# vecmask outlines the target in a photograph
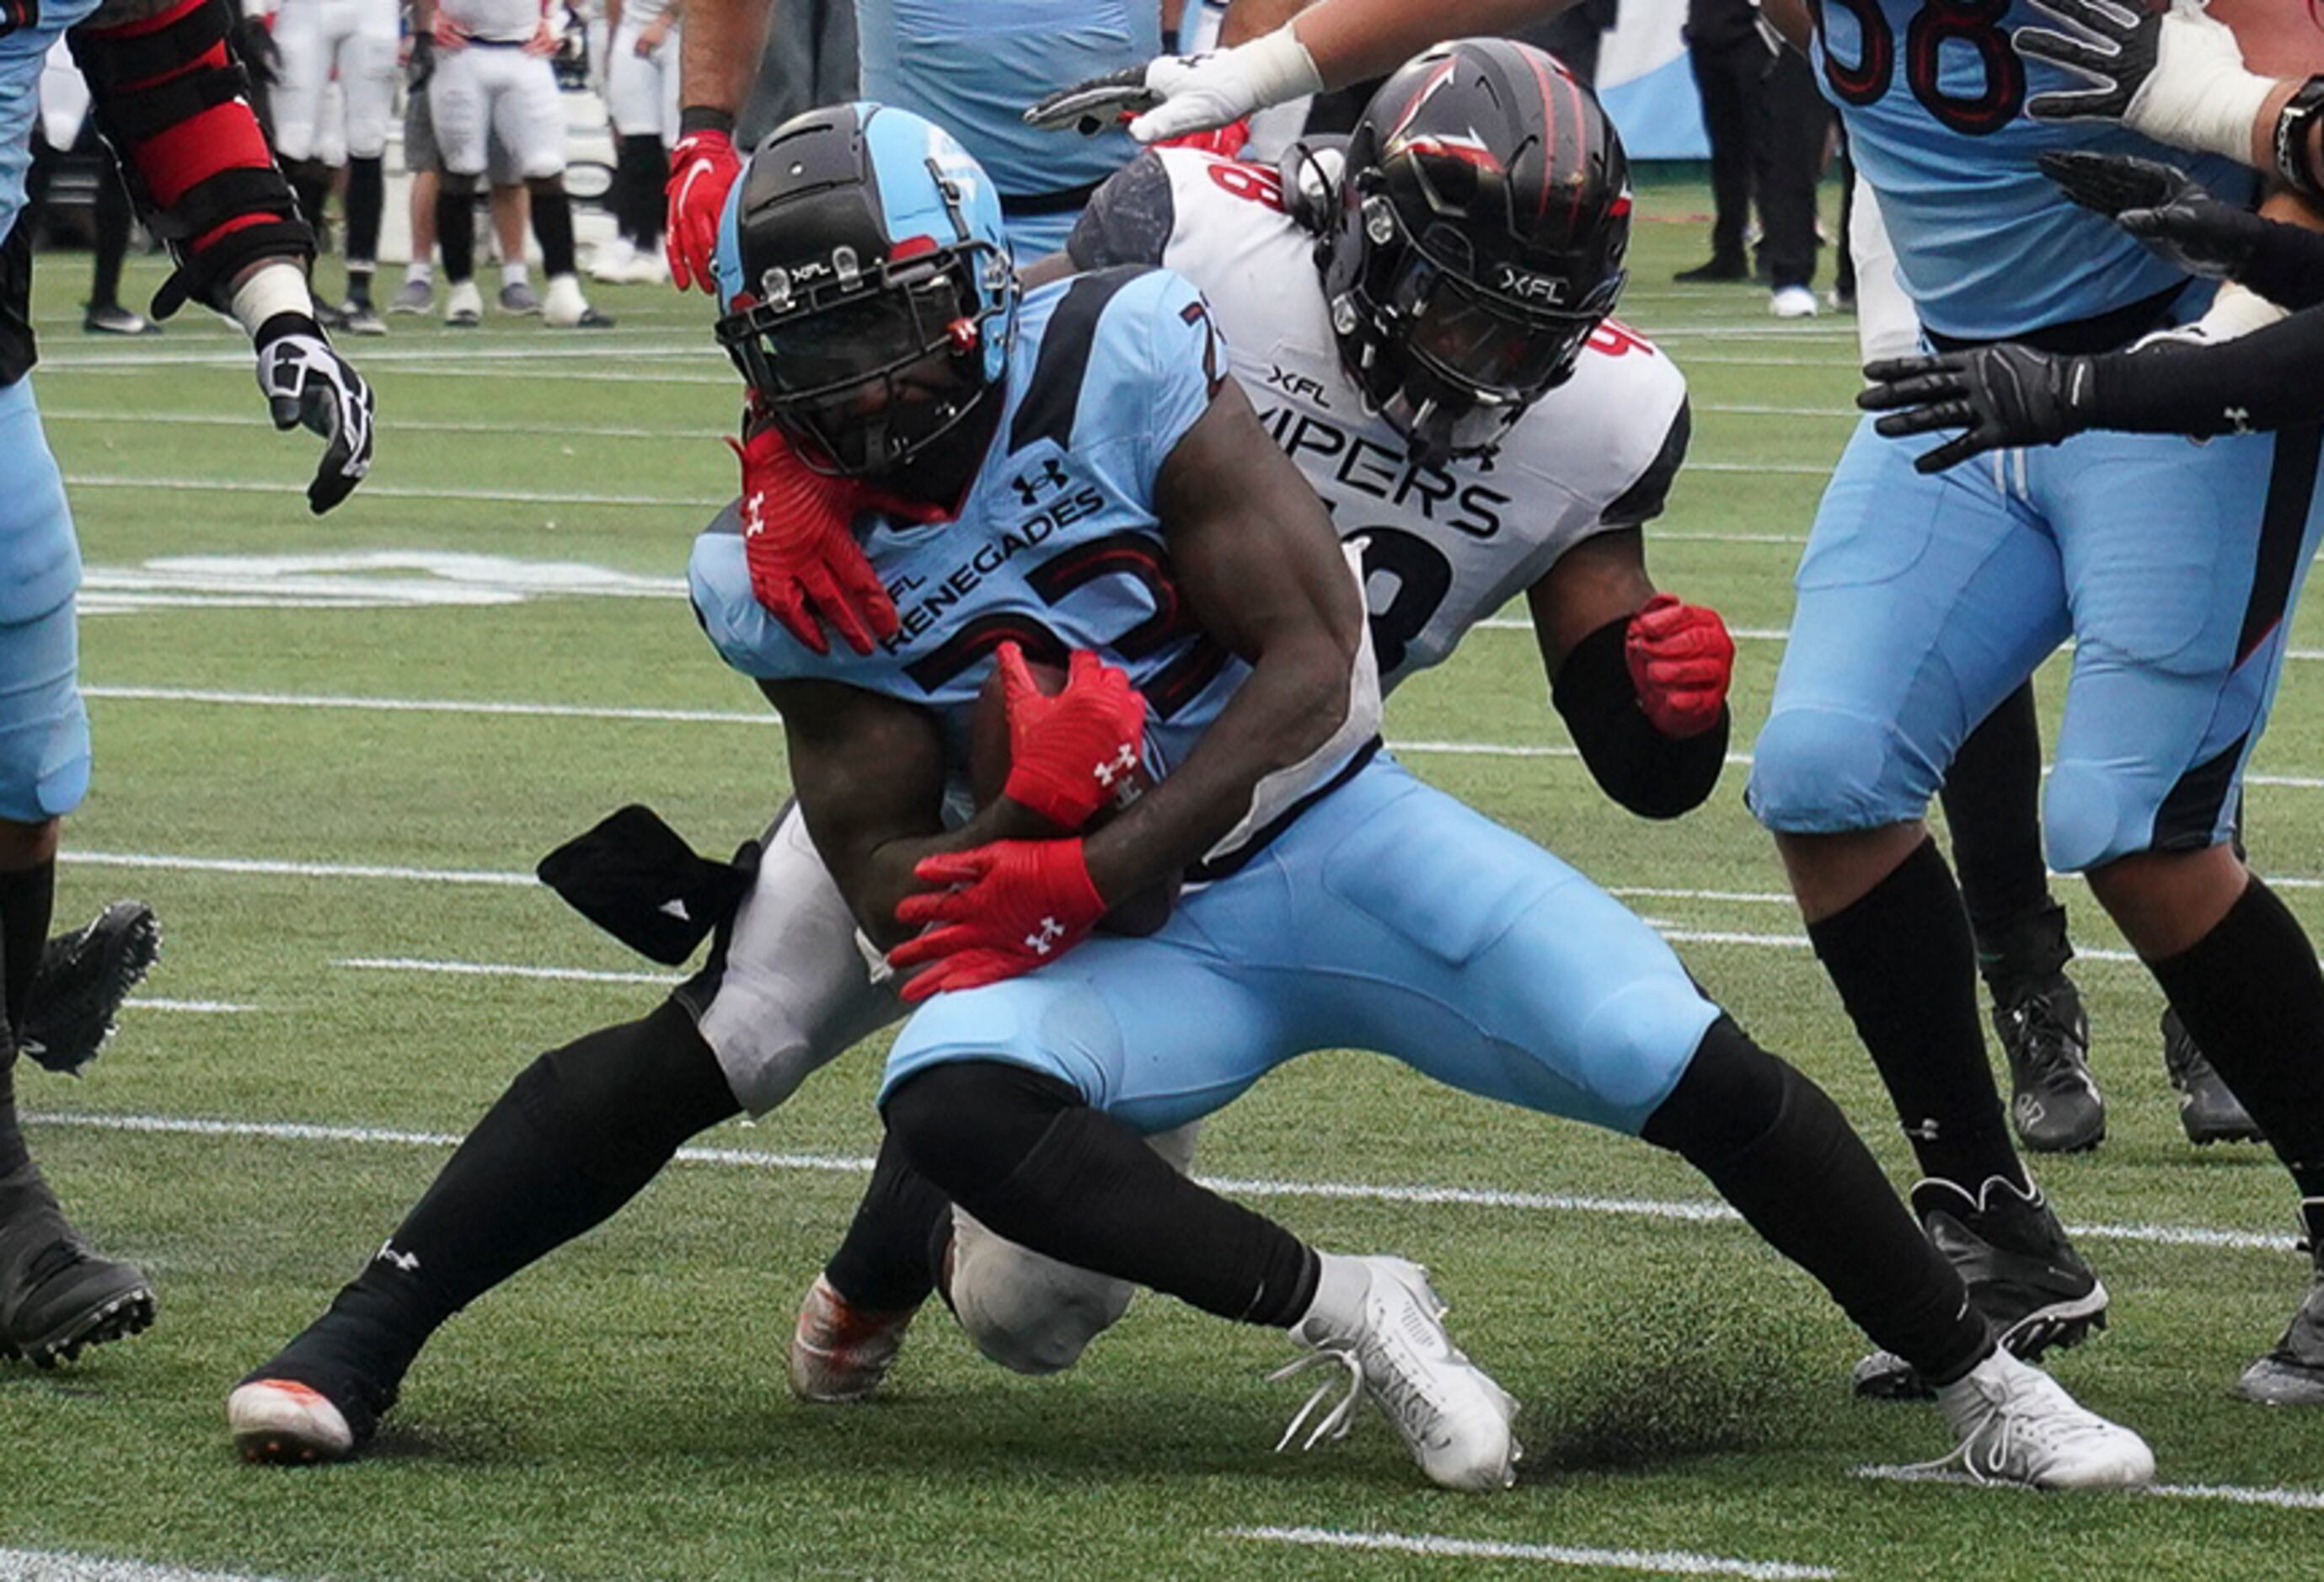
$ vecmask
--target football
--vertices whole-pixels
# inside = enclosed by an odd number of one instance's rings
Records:
[[[997,666],[980,693],[971,718],[969,740],[969,779],[974,805],[981,811],[1001,795],[1010,768],[1010,745],[1003,684]],[[1179,888],[1175,878],[1126,898],[1109,911],[1097,926],[1104,933],[1141,936],[1157,932],[1168,919]],[[1081,832],[1093,834],[1152,786],[1153,779],[1141,764],[1122,779],[1114,806],[1099,809]],[[1027,668],[1043,695],[1055,695],[1066,683],[1065,668],[1028,658]]]

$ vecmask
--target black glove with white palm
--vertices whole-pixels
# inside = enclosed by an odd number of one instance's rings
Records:
[[[1273,32],[1236,46],[1193,56],[1160,56],[1144,65],[1091,78],[1047,96],[1024,113],[1025,123],[1043,130],[1073,130],[1092,135],[1128,120],[1127,131],[1135,141],[1146,144],[1219,128],[1259,111],[1322,89],[1323,83],[1312,57],[1287,23]]]
[[[2036,94],[2026,103],[2028,115],[2043,122],[2113,120],[2163,143],[2249,163],[2254,158],[2254,133],[2276,83],[2246,69],[2234,32],[2207,14],[2204,0],[2174,0],[2166,11],[2151,10],[2144,0],[2031,0],[2036,8],[2068,25],[2069,32],[2030,27],[2017,29],[2011,41],[2020,57],[2067,69],[2089,81],[2089,88]]]
[[[1875,425],[1881,436],[1900,438],[1959,428],[1967,431],[1914,460],[1917,472],[1938,474],[1986,451],[2057,444],[2089,427],[2088,406],[2092,391],[2092,371],[2088,358],[2054,356],[2019,345],[2002,343],[1955,353],[1874,363],[1864,370],[1871,386],[1858,395],[1858,405],[1865,410],[1888,413]]]
[[[2052,151],[2038,156],[2041,169],[2073,202],[2110,217],[2175,267],[2190,274],[2221,280],[2240,278],[2268,238],[2270,223],[2251,211],[2218,201],[2202,186],[2172,166],[2140,158],[2076,151]]]
[[[369,472],[374,452],[374,403],[372,391],[357,371],[335,351],[314,318],[303,313],[279,312],[265,319],[254,336],[257,381],[278,431],[302,426],[327,441],[322,460],[306,492],[310,509],[317,516],[327,512],[346,499]]]

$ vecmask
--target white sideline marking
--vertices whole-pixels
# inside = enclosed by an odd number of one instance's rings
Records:
[[[419,488],[371,484],[363,491],[367,498],[655,508],[715,508],[726,504],[732,496],[662,496],[478,489]],[[291,479],[281,483],[67,474],[64,481],[70,489],[125,489],[289,495],[303,492],[303,483]]]
[[[235,1014],[257,1011],[262,1007],[254,1004],[222,1001],[140,997],[124,1001],[124,1009],[151,1010],[195,1014]]]
[[[535,980],[672,985],[684,981],[682,975],[629,970],[615,970],[438,961],[404,958],[348,958],[333,961],[333,966],[346,969]]]
[[[1741,1223],[1735,1210],[1718,1201],[1638,1199],[1436,1186],[1204,1177],[1195,1178],[1216,1191],[1249,1198],[1293,1198],[1595,1214],[1685,1223]],[[463,1139],[458,1134],[320,1124],[238,1121],[153,1115],[25,1110],[23,1118],[31,1123],[106,1131],[451,1148]],[[2206,1246],[2276,1252],[2293,1250],[2295,1237],[2202,1227],[2099,1224],[2066,1226],[2073,1237],[2176,1246]],[[874,1161],[867,1157],[709,1147],[680,1148],[675,1158],[684,1163],[843,1174],[869,1174]]]
[[[381,879],[519,888],[532,887],[539,882],[530,872],[409,868],[381,865],[309,862],[268,859],[207,858],[179,855],[73,851],[67,860],[74,863],[117,868],[326,878]]]
[[[392,423],[392,432],[506,435],[532,437],[684,441],[715,440],[723,437],[727,430],[709,428],[658,428],[578,424],[453,422],[413,419],[399,416]],[[252,428],[257,426],[248,415],[220,412],[158,412],[130,409],[104,410],[63,409],[43,406],[40,410],[44,422],[74,422]]]
[[[343,695],[84,685],[80,689],[84,697],[104,700],[189,703],[247,707],[332,709],[359,711],[722,724],[770,725],[780,723],[773,711],[691,710],[438,699],[403,699]]]
[[[1220,1530],[1220,1536],[1253,1541],[1438,1557],[1540,1561],[1551,1565],[1628,1570],[1666,1575],[1736,1577],[1775,1582],[1838,1577],[1843,1574],[1830,1568],[1788,1562],[1740,1559],[1690,1551],[1658,1551],[1465,1540],[1435,1535],[1351,1531],[1310,1527],[1248,1527]]]
[[[217,1572],[56,1551],[0,1549],[0,1582],[270,1582],[265,1578],[241,1573]]]
[[[2324,1491],[2277,1486],[2159,1484],[2117,1491],[2149,1497],[2207,1501],[2298,1510],[2324,1509]],[[1914,1467],[1868,1465],[1851,1468],[1851,1476],[1876,1481],[1955,1485],[1984,1488],[2023,1488],[2015,1485],[2000,1485],[1985,1484],[1965,1473]]]

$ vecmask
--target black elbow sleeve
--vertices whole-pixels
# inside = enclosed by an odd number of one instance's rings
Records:
[[[1674,819],[1699,806],[1713,790],[1723,766],[1729,736],[1730,715],[1723,707],[1716,726],[1690,738],[1673,739],[1657,731],[1642,711],[1623,652],[1628,619],[1623,617],[1597,629],[1565,655],[1553,683],[1553,700],[1592,776],[1610,798],[1630,812],[1650,819]]]

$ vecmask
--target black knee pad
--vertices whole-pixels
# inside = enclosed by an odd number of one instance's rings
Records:
[[[540,1056],[517,1079],[511,1090],[536,1127],[554,1139],[577,1167],[599,1180],[622,1180],[658,1170],[686,1140],[741,1111],[715,1057],[682,1006],[667,1002],[642,1020],[601,1030]]]
[[[1684,1075],[1640,1132],[1644,1141],[1681,1154],[1700,1166],[1733,1157],[1762,1140],[1779,1124],[1799,1091],[1813,1090],[1794,1068],[1757,1044],[1729,1016],[1721,1015],[1706,1031]]]
[[[1061,1113],[1084,1105],[1080,1094],[1062,1081],[1029,1069],[1000,1061],[944,1062],[916,1074],[899,1085],[884,1105],[884,1120],[915,1168],[955,1200],[973,1200],[1007,1182],[1042,1140]]]

